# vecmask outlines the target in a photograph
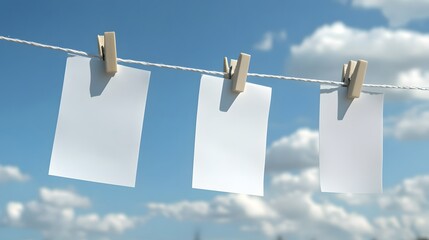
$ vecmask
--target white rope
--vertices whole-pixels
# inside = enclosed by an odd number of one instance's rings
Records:
[[[86,52],[76,50],[65,48],[54,46],[42,44],[30,41],[28,41],[12,38],[1,36],[0,35],[0,40],[3,40],[17,43],[30,45],[32,46],[44,48],[61,51],[74,54],[77,55],[85,56],[93,58],[99,58],[98,56],[86,53]]]
[[[226,73],[217,71],[212,71],[201,69],[191,68],[179,66],[170,65],[155,63],[146,62],[142,61],[138,61],[126,59],[117,58],[117,61],[120,62],[126,63],[137,64],[147,66],[157,67],[162,68],[166,68],[170,69],[188,71],[202,73],[204,74],[217,75],[223,76]]]
[[[117,58],[118,62],[134,64],[139,64],[139,65],[155,67],[187,71],[195,72],[205,74],[213,75],[224,76],[224,72],[215,71],[211,71],[202,69],[191,68],[179,66],[155,63],[125,59]],[[100,58],[99,56],[91,54],[85,52],[72,49],[49,45],[13,38],[2,36],[0,36],[0,40],[3,40],[23,44],[65,52],[73,54],[78,55],[94,58]],[[248,76],[254,77],[267,78],[277,79],[284,80],[290,80],[306,82],[332,85],[345,86],[345,83],[337,81],[322,80],[316,79],[303,78],[295,77],[291,77],[276,75],[272,75],[253,73],[248,73]],[[382,88],[397,89],[418,90],[429,91],[429,87],[407,86],[386,85],[380,84],[363,84],[363,86],[368,87]]]
[[[263,78],[270,78],[284,80],[302,81],[305,82],[318,83],[325,84],[342,86],[346,86],[346,84],[342,82],[336,81],[322,80],[305,78],[291,77],[275,75],[271,75],[254,73],[249,73],[248,76],[258,77]]]
[[[415,90],[419,90],[428,91],[429,89],[428,87],[409,86],[402,86],[390,85],[372,84],[364,84],[362,85],[368,87],[383,88],[398,89]]]

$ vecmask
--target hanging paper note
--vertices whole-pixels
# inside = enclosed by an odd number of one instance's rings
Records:
[[[235,93],[231,90],[232,86],[231,80],[211,76],[203,75],[201,79],[197,113],[193,173],[193,188],[248,194],[263,196],[264,167],[265,163],[267,126],[271,96],[271,88],[247,83],[243,93]]]
[[[382,171],[383,137],[383,94],[367,92],[362,92],[360,97],[353,100],[347,98],[347,88],[343,87],[339,87],[321,86],[320,103],[320,124],[319,128],[320,134],[320,171],[321,191],[326,192],[353,193],[378,193],[382,191]]]
[[[73,56],[67,59],[67,63],[58,119],[50,165],[49,174],[63,177],[124,186],[134,187],[135,183],[140,141],[150,75],[150,72],[123,66],[118,66],[118,72],[113,76],[106,75],[102,60]]]

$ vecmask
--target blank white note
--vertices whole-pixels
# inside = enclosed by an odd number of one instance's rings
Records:
[[[75,56],[70,56],[67,61],[60,107],[49,171],[50,175],[110,184],[133,187],[135,186],[136,175],[141,135],[150,75],[151,72],[118,65],[118,72],[113,76],[106,75],[104,64],[101,60]]]
[[[343,87],[339,87],[321,86],[320,101],[320,171],[321,191],[326,192],[353,193],[378,193],[382,191],[383,126],[383,94],[378,93],[362,92],[360,97],[353,100],[347,99],[347,88]]]
[[[246,83],[245,91],[238,94],[231,91],[232,80],[203,75],[201,79],[197,113],[192,187],[194,188],[263,196],[264,168],[265,164],[267,127],[271,96],[271,88],[249,83]]]

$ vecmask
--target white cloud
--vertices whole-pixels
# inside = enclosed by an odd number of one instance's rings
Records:
[[[21,218],[24,208],[23,204],[22,204],[18,202],[9,202],[7,205],[6,209],[7,215],[11,222],[14,223],[19,222],[20,217]]]
[[[137,223],[141,222],[143,218],[137,217],[130,217],[123,213],[111,213],[101,216],[95,213],[82,214],[78,214],[77,210],[88,207],[90,203],[89,199],[67,190],[41,188],[39,194],[39,199],[25,203],[17,202],[9,202],[6,207],[5,214],[3,215],[0,223],[4,226],[32,229],[39,231],[46,240],[54,240],[58,239],[67,240],[108,239],[114,234],[120,234],[135,227]]]
[[[318,185],[318,169],[308,169],[298,174],[285,173],[274,177],[270,186],[269,194],[264,198],[241,195],[221,195],[209,201],[186,202],[186,207],[182,207],[184,202],[168,204],[156,204],[156,206],[162,205],[162,208],[148,206],[152,213],[182,220],[197,220],[188,216],[201,216],[199,220],[212,221],[220,223],[227,222],[236,224],[244,231],[258,231],[270,238],[281,234],[288,239],[310,239],[314,238],[321,239],[367,239],[374,231],[369,221],[363,216],[356,213],[346,211],[344,208],[328,202],[319,202],[315,199],[314,192]],[[202,211],[200,207],[189,207],[193,204],[205,206]],[[175,214],[165,213],[166,209],[167,209]],[[178,213],[177,209],[184,210]]]
[[[425,140],[429,139],[429,106],[416,106],[399,116],[391,118],[389,125],[386,129],[386,134],[391,135],[398,139],[403,140]]]
[[[372,204],[374,199],[372,195],[368,194],[359,194],[343,193],[345,194],[340,194],[336,195],[337,198],[342,201],[352,206],[359,206],[363,205]]]
[[[409,239],[427,239],[429,235],[429,223],[428,219],[429,215],[426,213],[418,215],[389,216],[378,217],[374,220],[374,224],[378,230],[375,235],[377,239],[392,239],[396,240]]]
[[[378,203],[381,208],[400,213],[420,213],[428,209],[429,205],[429,175],[425,176],[417,176],[409,179],[405,179],[402,183],[389,190],[384,194],[379,197]]]
[[[404,180],[392,188],[386,189],[383,194],[329,194],[320,192],[319,177],[319,172],[317,168],[318,132],[307,128],[301,128],[293,133],[274,142],[270,148],[280,160],[272,168],[282,169],[282,172],[271,171],[270,181],[266,189],[265,198],[233,194],[219,195],[210,200],[204,201],[183,201],[172,203],[151,203],[147,205],[151,216],[159,216],[182,221],[192,221],[221,224],[226,223],[234,225],[242,231],[263,233],[267,238],[282,236],[286,239],[328,239],[335,240],[350,239],[354,240],[375,239],[391,239],[395,240],[412,239],[419,237],[429,237],[429,175],[412,177]],[[299,159],[302,165],[292,166],[284,159],[291,155],[295,160]],[[20,215],[18,206],[15,214]]]
[[[350,194],[343,198],[343,194],[323,194],[319,192],[318,172],[316,168],[303,170],[299,174],[283,173],[273,177],[265,198],[229,194],[216,197],[209,201],[190,201],[167,204],[158,203],[152,206],[162,206],[162,208],[156,207],[148,207],[152,213],[179,220],[210,221],[220,223],[236,224],[241,231],[249,232],[256,231],[262,233],[268,237],[282,236],[287,239],[353,239],[357,240],[370,239],[390,239],[394,240],[411,239],[429,236],[429,175],[412,177],[387,190],[381,195],[372,195]],[[370,211],[362,211],[368,215],[358,213],[353,210],[354,206],[360,209],[367,207]],[[339,204],[338,199],[345,201],[353,206],[346,207]]]
[[[40,188],[40,197],[43,202],[54,205],[60,207],[89,207],[90,203],[90,201],[87,197],[80,196],[75,193],[71,191],[66,190],[58,189]]]
[[[254,45],[254,48],[261,51],[268,51],[272,49],[274,38],[271,32],[266,32],[268,33],[265,33],[262,40]]]
[[[392,85],[404,84],[408,85],[417,84],[421,86],[429,86],[429,79],[425,78],[429,74],[421,69],[429,69],[427,58],[429,54],[429,34],[406,30],[393,30],[381,27],[368,30],[353,28],[347,26],[340,22],[322,26],[316,30],[313,34],[303,40],[300,44],[292,46],[291,51],[291,55],[288,66],[289,70],[293,75],[310,77],[319,79],[340,80],[342,65],[352,59],[367,59],[369,63],[365,83],[394,84]],[[388,90],[387,98],[398,97],[428,98],[428,92],[422,92],[415,90]],[[382,89],[374,89],[377,91],[382,91]]]
[[[147,205],[148,209],[169,218],[174,218],[180,220],[186,219],[197,220],[203,219],[209,216],[211,210],[209,205],[207,202],[201,201],[191,202],[187,201],[178,202],[173,204],[155,203],[150,203]]]
[[[429,190],[429,175],[425,175],[421,176],[415,176],[411,178],[405,179],[397,185],[387,190],[382,194],[377,195],[363,194],[339,194],[335,196],[350,205],[355,206],[373,205],[384,211],[385,213],[392,214],[396,214],[400,216],[405,216],[408,214],[429,214]],[[379,217],[381,220],[380,225],[390,225],[394,224],[400,226],[394,222],[400,223],[401,219],[386,217]]]
[[[136,224],[136,220],[122,213],[118,213],[114,214],[108,214],[102,218],[97,214],[91,214],[80,216],[76,218],[76,228],[88,231],[89,232],[94,232],[110,234],[111,233],[121,233],[129,229],[134,228],[135,224]]]
[[[372,222],[377,231],[375,231],[373,236],[377,239],[417,239],[417,237],[429,237],[429,175],[423,175],[405,179],[397,185],[387,190],[382,194],[378,195],[363,195],[351,194],[345,198],[341,195],[337,196],[342,200],[352,205],[366,206],[372,208],[378,209],[377,213]]]
[[[266,32],[263,36],[262,40],[254,45],[254,49],[262,51],[268,51],[272,50],[275,41],[276,42],[283,42],[286,40],[287,36],[286,32],[285,31],[282,31],[278,32]]]
[[[311,167],[318,165],[319,135],[317,131],[306,128],[300,128],[295,132],[276,141],[268,148],[266,166],[267,171],[272,172],[276,172],[294,169],[301,169]]]
[[[287,194],[281,198],[277,200],[277,204],[284,205],[281,209],[282,217],[280,221],[265,222],[261,230],[268,236],[272,237],[278,235],[286,236],[286,238],[295,239],[366,239],[373,234],[374,230],[367,218],[359,214],[346,211],[344,208],[330,203],[320,203],[315,201],[311,195],[305,194]],[[303,231],[302,226],[305,226],[305,231]]]
[[[397,216],[388,216],[386,217],[377,217],[374,221],[375,226],[379,229],[376,234],[379,240],[380,239],[392,239],[394,240],[399,239],[397,240],[404,239],[415,239],[416,235],[413,230],[405,227]]]
[[[370,9],[379,9],[388,20],[391,26],[402,26],[407,24],[412,21],[425,19],[429,18],[429,0],[352,0],[352,5],[358,7]]]
[[[319,179],[319,170],[312,164],[291,168],[287,165],[279,166],[284,170],[293,169],[293,172],[271,172],[269,184],[266,188],[266,194],[264,198],[236,194],[219,195],[210,200],[204,201],[183,201],[172,203],[151,203],[147,205],[151,216],[163,216],[167,218],[183,221],[192,221],[221,224],[226,223],[236,225],[241,231],[262,233],[268,238],[282,236],[286,239],[330,239],[334,240],[347,239],[361,240],[368,239],[391,239],[395,240],[412,239],[419,237],[429,237],[429,175],[412,177],[404,180],[395,186],[385,190],[384,194],[329,194],[320,192]],[[270,149],[287,148],[286,155],[290,152],[296,151],[317,153],[317,132],[306,128],[301,128],[295,132],[275,142]],[[299,154],[293,153],[293,155],[302,156]]]
[[[212,220],[218,222],[229,222],[235,220],[240,220],[245,221],[248,219],[268,219],[277,217],[272,209],[259,197],[234,194],[227,195],[222,195],[215,198],[210,202],[198,201],[191,202],[189,201],[184,201],[170,204],[156,203],[149,203],[147,206],[150,211],[154,214],[160,214],[166,217],[182,220]]]
[[[295,175],[287,172],[283,173],[273,176],[272,181],[272,187],[283,192],[311,192],[320,190],[319,181],[319,172],[317,168],[312,168],[302,171],[299,175]]]
[[[29,179],[29,176],[22,173],[20,169],[18,167],[14,166],[6,166],[0,165],[0,184],[3,183],[15,181],[16,182],[23,182]]]
[[[284,173],[273,177],[271,187],[269,199],[270,206],[275,209],[284,221],[272,221],[269,228],[272,232],[265,232],[268,236],[283,235],[287,238],[298,239],[310,239],[314,238],[323,239],[364,239],[371,235],[374,230],[369,221],[365,216],[352,212],[347,211],[344,207],[331,203],[333,202],[316,200],[321,196],[319,184],[319,172],[317,168],[313,168],[302,171],[298,174]],[[284,227],[287,226],[298,226],[296,229],[288,229]],[[303,231],[299,226],[306,226],[306,231]]]
[[[244,220],[249,219],[270,219],[278,217],[272,208],[266,203],[262,197],[257,197],[245,195],[239,195],[231,194],[229,195],[216,197],[212,203],[213,209],[215,209],[214,214],[218,218],[223,221],[223,220],[227,221],[230,219],[240,219]]]

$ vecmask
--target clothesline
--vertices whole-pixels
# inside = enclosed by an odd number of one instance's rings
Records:
[[[144,61],[139,61],[127,59],[117,58],[118,62],[134,64],[155,67],[194,72],[211,75],[224,76],[224,72],[185,67],[179,66],[148,62]],[[87,52],[66,48],[55,46],[29,41],[13,38],[2,36],[0,36],[0,40],[8,41],[23,44],[29,45],[37,47],[61,51],[77,55],[84,56],[92,58],[100,58],[99,56],[87,53]],[[344,82],[315,79],[294,77],[283,76],[279,75],[274,75],[254,73],[248,73],[248,76],[255,77],[264,78],[268,78],[284,80],[289,80],[307,82],[324,84],[341,86],[345,86]],[[429,91],[429,87],[407,86],[390,85],[382,84],[363,84],[364,87],[370,87],[396,89],[420,90]]]

